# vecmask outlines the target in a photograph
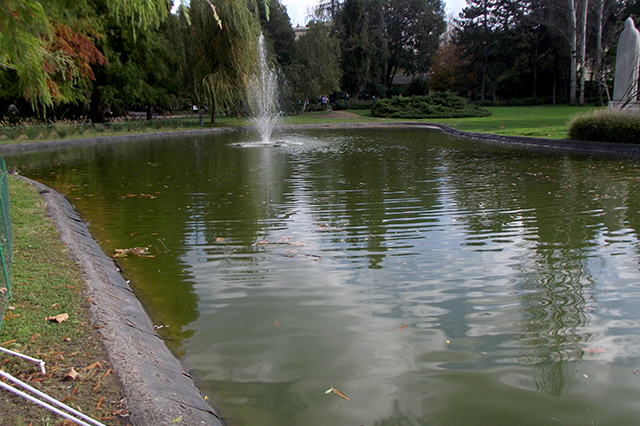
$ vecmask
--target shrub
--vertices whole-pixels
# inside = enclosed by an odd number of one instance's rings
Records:
[[[324,111],[327,109],[322,105],[320,105],[316,103],[312,103],[312,101],[306,108],[306,112],[313,112]]]
[[[594,110],[589,112],[580,114],[573,116],[569,123],[569,138],[574,140],[622,143],[640,143],[640,114],[615,110]]]
[[[430,95],[420,96],[404,97],[398,96],[387,99],[380,100],[372,109],[372,115],[379,117],[400,118],[409,118],[413,119],[422,118],[451,118],[474,117],[482,117],[492,115],[489,111],[468,103],[465,99],[448,92],[438,92]]]

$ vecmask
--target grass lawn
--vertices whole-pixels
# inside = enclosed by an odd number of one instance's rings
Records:
[[[567,138],[568,132],[568,122],[573,115],[599,108],[592,106],[579,107],[565,106],[548,106],[517,107],[488,107],[492,114],[488,117],[483,117],[448,119],[423,119],[419,120],[376,118],[367,110],[332,111],[310,112],[294,116],[280,118],[283,125],[362,123],[399,122],[433,122],[442,123],[462,131],[518,136],[524,136],[561,139]],[[217,116],[215,125],[210,124],[210,118],[207,114],[204,118],[204,127],[227,127],[250,126],[252,121],[248,118]],[[158,131],[171,131],[175,129],[167,128],[152,129],[147,128],[139,131],[135,130],[128,133],[122,132],[96,132],[88,131],[83,135],[74,135],[73,138],[108,136],[136,133],[150,133]],[[13,143],[29,141],[25,138],[21,139],[2,139],[0,143]],[[194,115],[186,118],[197,123],[198,117]]]
[[[14,258],[12,272],[12,299],[8,301],[0,333],[0,346],[46,361],[46,373],[42,374],[37,365],[0,352],[0,368],[20,380],[108,425],[127,424],[123,392],[114,372],[111,368],[100,336],[91,323],[87,297],[84,292],[85,285],[77,264],[72,261],[58,231],[47,213],[43,200],[34,187],[16,178],[9,177],[12,222],[14,233]],[[0,390],[0,424],[17,426],[38,425],[62,425],[62,418],[5,390]],[[59,323],[45,318],[68,313],[68,319]],[[79,374],[73,380],[68,376],[72,368]]]
[[[573,115],[596,109],[594,106],[548,106],[511,107],[487,107],[493,114],[488,117],[481,117],[450,119],[437,119],[403,120],[401,121],[424,122],[433,122],[445,124],[453,128],[464,131],[515,136],[523,136],[560,139],[566,139],[568,135],[568,122]],[[370,111],[351,111],[368,120],[391,121],[387,119],[383,120],[371,116]]]

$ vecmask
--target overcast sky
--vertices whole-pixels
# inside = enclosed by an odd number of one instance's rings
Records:
[[[306,22],[306,18],[308,14],[307,9],[312,8],[318,3],[318,0],[281,0],[281,3],[287,7],[288,14],[291,19],[291,22],[293,26],[299,25],[304,26]],[[465,0],[444,0],[447,15],[451,12],[455,18],[459,13],[466,4]]]

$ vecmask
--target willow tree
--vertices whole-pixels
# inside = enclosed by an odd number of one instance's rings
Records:
[[[14,89],[15,96],[24,97],[35,107],[47,107],[58,101],[69,101],[74,92],[74,84],[93,78],[92,65],[107,63],[105,56],[96,46],[96,42],[104,36],[102,21],[104,16],[113,16],[124,25],[130,25],[136,28],[146,28],[158,25],[168,13],[171,5],[170,0],[79,0],[72,2],[64,0],[4,0],[0,15],[0,80]]]
[[[332,24],[316,20],[308,23],[308,31],[297,40],[294,58],[287,70],[288,78],[292,83],[294,95],[303,103],[303,111],[306,107],[307,102],[313,99],[317,99],[319,95],[328,94],[340,89],[341,72],[340,65],[340,44],[333,31]]]
[[[201,102],[211,105],[211,122],[215,123],[216,109],[231,109],[245,99],[249,80],[257,71],[257,47],[259,31],[259,21],[256,13],[248,8],[246,0],[192,0],[190,4],[191,36],[189,55],[189,65],[196,94]]]

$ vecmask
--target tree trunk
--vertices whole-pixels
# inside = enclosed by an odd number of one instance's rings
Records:
[[[153,116],[152,112],[153,110],[152,106],[150,105],[148,105],[146,109],[146,120],[152,120]]]
[[[581,45],[579,61],[580,61],[580,100],[579,98],[580,105],[584,105],[585,101],[585,82],[587,69],[586,64],[586,53],[587,31],[588,2],[588,0],[583,0],[581,21],[580,26]]]
[[[481,101],[485,101],[485,93],[487,81],[488,65],[488,53],[489,52],[485,51],[485,56],[484,56],[482,72],[481,89]]]
[[[571,105],[576,105],[577,85],[577,69],[578,55],[577,42],[578,44],[577,25],[576,0],[567,0],[569,5],[570,47],[571,56],[570,61],[570,90],[569,96]]]
[[[596,18],[597,22],[596,27],[597,32],[596,37],[596,48],[595,69],[596,81],[599,87],[598,96],[602,107],[603,78],[602,77],[602,45],[604,14],[604,4],[605,0],[596,0]]]
[[[211,124],[215,124],[216,120],[216,112],[215,114],[216,107],[215,100],[212,100],[211,111]]]
[[[533,65],[533,88],[532,96],[535,101],[537,98],[537,94],[538,72],[538,41],[536,36],[536,41],[534,50]]]

